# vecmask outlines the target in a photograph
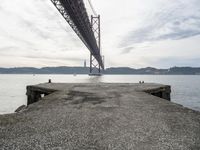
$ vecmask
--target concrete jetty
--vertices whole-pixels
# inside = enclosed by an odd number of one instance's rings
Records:
[[[152,150],[164,150],[168,149],[195,150],[200,150],[200,112],[194,111],[177,104],[170,102],[170,86],[150,83],[140,84],[86,83],[82,84],[50,83],[36,85],[27,87],[28,107],[24,110],[18,113],[4,115],[0,115],[0,149],[41,149],[92,150]]]

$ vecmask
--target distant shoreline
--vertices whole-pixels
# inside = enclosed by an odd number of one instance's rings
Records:
[[[149,76],[200,76],[199,74],[103,74],[103,76],[107,75],[110,76],[108,75],[117,76],[121,76],[119,75],[128,76],[132,76],[130,75],[135,76],[133,75],[138,76],[136,75],[144,76],[148,75]],[[75,75],[73,74],[54,74],[56,73],[52,74],[54,73],[50,74],[27,74],[29,73],[25,74],[26,73],[21,74],[19,73],[13,74],[9,73],[11,74],[6,74],[0,73],[0,75],[30,75],[34,76],[39,75],[59,75],[57,76],[62,75],[69,75],[73,76],[74,75],[74,76],[81,75],[88,75],[89,77],[89,73],[87,74],[75,74]]]
[[[149,67],[137,69],[126,67],[112,67],[104,70],[102,73],[106,75],[200,75],[200,66],[199,68],[189,67],[174,67],[167,69],[160,69]],[[34,75],[39,74],[43,75],[48,74],[57,74],[55,75],[62,74],[66,74],[71,75],[76,74],[85,75],[89,73],[89,67],[70,67],[63,66],[59,67],[46,67],[42,68],[26,67],[6,68],[0,68],[0,74],[32,74]]]

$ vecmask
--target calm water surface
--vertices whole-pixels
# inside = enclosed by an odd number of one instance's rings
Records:
[[[54,82],[65,82],[74,83],[94,82],[127,83],[137,83],[141,80],[147,82],[152,82],[171,85],[172,89],[171,97],[173,102],[180,104],[186,107],[192,108],[192,109],[200,111],[200,76],[196,76],[168,75],[107,75],[100,77],[90,77],[86,75],[79,75],[75,76],[71,75],[34,75],[36,76],[30,75],[0,75],[0,114],[12,113],[20,106],[26,103],[26,86],[46,82],[50,79]]]

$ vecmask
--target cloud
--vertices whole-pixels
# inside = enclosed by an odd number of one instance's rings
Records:
[[[84,49],[84,47],[80,40],[77,37],[73,31],[69,26],[50,1],[45,0],[43,1],[40,0],[36,1],[32,0],[24,2],[17,0],[13,0],[12,5],[8,6],[9,2],[5,1],[1,3],[5,9],[0,11],[1,18],[5,21],[0,23],[0,39],[2,44],[0,48],[2,47],[15,46],[18,51],[31,52],[31,50],[46,50],[46,55],[48,55],[48,52],[55,50],[58,52],[62,50],[62,51],[71,50]]]
[[[51,61],[52,60],[63,60],[67,61],[65,60],[70,61],[75,61],[80,62],[84,60],[85,59],[74,57],[60,56],[37,56],[33,55],[35,56],[31,55],[33,56],[29,55],[25,55],[27,56],[22,56],[26,58],[39,59],[43,59]]]
[[[187,38],[198,35],[200,35],[200,12],[198,7],[200,6],[200,1],[198,6],[195,6],[192,2],[192,10],[189,6],[187,7],[188,3],[184,2],[185,1],[179,2],[173,2],[175,3],[173,7],[170,5],[171,1],[169,1],[169,4],[167,3],[171,7],[163,6],[163,9],[153,13],[152,15],[147,16],[148,20],[144,20],[144,24],[133,30],[124,36],[121,41],[119,45],[119,47],[123,47],[131,45],[137,43],[142,43],[151,41],[170,40],[177,40]]]
[[[123,48],[121,54],[126,54],[131,52],[134,48],[135,47],[125,47],[127,48]]]
[[[12,51],[17,49],[17,47],[11,46],[8,46],[4,47],[0,47],[0,53],[5,52]]]
[[[152,60],[150,63],[152,64],[152,66],[160,68],[169,68],[174,66],[185,67],[183,66],[188,66],[199,67],[200,65],[200,57],[190,58],[186,58],[176,57],[170,56],[172,57],[165,57],[161,59]],[[172,65],[173,64],[175,65]]]
[[[111,0],[92,0],[93,4],[97,11],[101,15],[102,47],[103,55],[105,55],[106,61],[106,66],[119,66],[142,67],[154,65],[157,63],[162,66],[166,66],[166,61],[173,66],[179,64],[176,58],[182,62],[193,62],[192,65],[198,64],[199,60],[195,57],[199,55],[200,25],[200,0],[155,0],[151,1],[147,0],[125,0],[121,1]],[[84,59],[89,59],[89,52],[81,41],[53,5],[50,0],[12,0],[12,2],[6,0],[2,0],[0,4],[0,17],[2,21],[0,24],[0,66],[22,66],[24,65],[42,67],[42,66],[59,65],[67,64],[76,65]],[[187,56],[189,58],[181,59],[179,57]],[[166,60],[165,56],[172,59]]]

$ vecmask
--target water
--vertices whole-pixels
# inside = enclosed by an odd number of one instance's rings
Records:
[[[172,86],[172,90],[171,97],[173,102],[177,103],[189,108],[200,111],[200,76],[196,76],[190,75],[192,76],[177,75],[179,76],[173,75],[107,75],[100,77],[90,77],[86,75],[79,75],[75,76],[71,75],[0,75],[0,114],[12,113],[20,106],[24,104],[26,105],[26,85],[32,85],[47,82],[49,78],[54,82],[62,82],[75,83],[93,82],[128,83],[137,83],[140,81],[151,82],[165,84]]]

